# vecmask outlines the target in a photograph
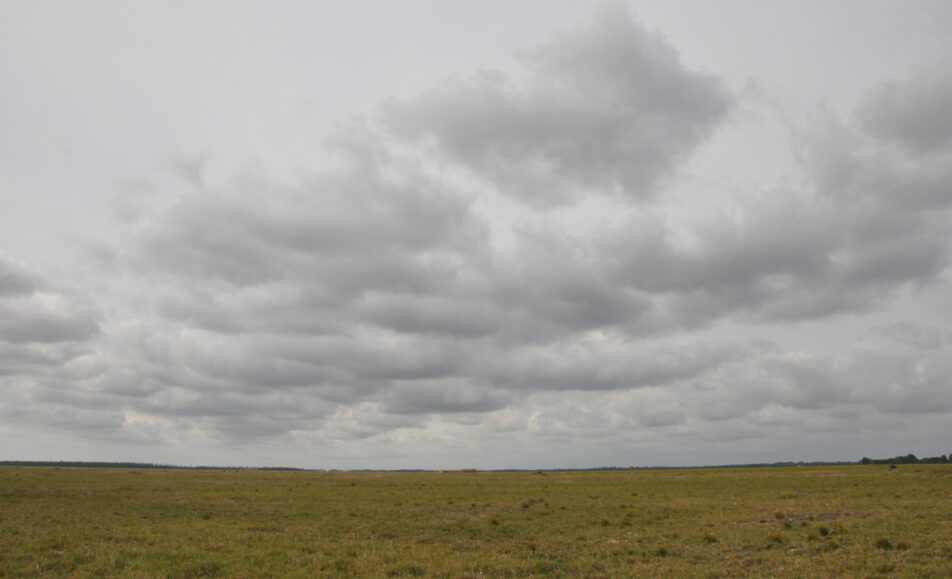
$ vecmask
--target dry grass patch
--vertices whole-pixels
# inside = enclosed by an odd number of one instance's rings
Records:
[[[423,473],[352,473],[0,468],[0,576],[76,577],[323,576],[400,577],[652,576],[727,577],[762,576],[952,576],[952,492],[948,486],[949,465],[914,465],[892,472],[882,468],[842,467],[603,472],[491,473],[457,476]]]

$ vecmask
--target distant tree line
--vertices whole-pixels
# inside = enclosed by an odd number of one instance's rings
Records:
[[[151,463],[123,462],[77,461],[0,461],[0,466],[39,467],[84,468],[117,468],[140,469],[176,469],[199,470],[246,470],[246,467],[198,466],[181,466]],[[299,471],[303,469],[288,467],[257,467],[252,470],[279,471]]]
[[[942,455],[934,457],[918,458],[912,453],[907,455],[884,459],[872,459],[864,456],[858,463],[865,465],[874,464],[938,464],[949,463],[952,458],[952,454],[948,455]]]
[[[952,454],[933,457],[919,458],[912,454],[883,459],[875,459],[864,457],[859,462],[835,461],[811,461],[735,464],[708,466],[610,466],[579,468],[545,469],[486,469],[482,472],[530,472],[557,471],[561,472],[578,471],[674,470],[689,469],[784,467],[795,467],[834,466],[884,464],[894,465],[903,464],[941,464],[952,463]],[[0,461],[0,467],[34,467],[158,469],[213,470],[306,471],[321,472],[397,472],[414,473],[435,471],[424,469],[398,469],[394,470],[380,469],[345,470],[331,469],[305,469],[289,467],[247,467],[225,466],[184,466],[150,463],[125,462],[81,461]]]

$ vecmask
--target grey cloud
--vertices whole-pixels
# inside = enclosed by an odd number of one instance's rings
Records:
[[[319,440],[336,441],[353,441],[369,439],[379,439],[398,430],[406,428],[422,428],[430,421],[428,417],[417,414],[398,414],[383,412],[381,408],[382,404],[378,402],[362,402],[341,407],[328,419],[323,430],[315,434]],[[398,448],[393,448],[394,452],[406,452]]]
[[[806,141],[805,169],[816,180],[804,191],[776,190],[742,201],[729,213],[690,226],[690,241],[685,243],[665,224],[637,219],[612,230],[606,230],[599,242],[605,270],[619,285],[657,297],[664,310],[679,313],[669,322],[691,327],[733,315],[749,319],[786,320],[822,318],[841,313],[866,311],[879,307],[906,284],[925,284],[936,279],[949,266],[949,214],[952,207],[952,174],[943,158],[925,158],[896,149],[842,125],[832,130],[825,126]],[[846,148],[833,155],[825,151],[836,147]]]
[[[77,408],[65,405],[46,405],[30,404],[27,410],[14,409],[5,413],[8,418],[23,420],[36,424],[43,424],[76,433],[88,438],[100,438],[105,439],[113,437],[122,427],[124,420],[121,412],[117,412],[113,409],[93,409]]]
[[[364,296],[357,307],[358,319],[377,326],[389,328],[398,333],[427,333],[464,338],[476,338],[493,334],[507,324],[504,313],[494,304],[488,301],[464,296],[412,294],[384,294],[372,292]]]
[[[616,263],[618,275],[628,276],[631,284],[652,292],[703,288],[712,292],[722,288],[736,290],[740,286],[749,286],[754,279],[782,275],[809,277],[823,270],[827,262],[825,252],[835,241],[837,233],[824,209],[777,191],[771,197],[762,201],[754,200],[747,202],[732,218],[726,215],[696,226],[692,232],[698,239],[688,248],[678,248],[673,244],[671,231],[659,225],[644,227],[641,222],[628,224],[608,238],[604,252]]]
[[[0,254],[0,342],[5,341],[14,344],[50,343],[87,340],[99,333],[98,312],[90,303],[79,296],[57,288],[5,255]]]
[[[901,322],[879,327],[873,329],[873,336],[880,335],[886,343],[898,345],[915,350],[936,350],[942,348],[945,341],[942,331],[936,327],[928,327],[920,326],[910,322]]]
[[[309,422],[313,424],[318,423],[333,410],[333,405],[315,399],[274,392],[263,393],[217,392],[195,392],[179,387],[166,389],[149,397],[145,404],[140,407],[141,411],[157,415],[171,417],[199,417],[213,419],[224,423],[232,419],[254,417],[258,424],[268,421],[274,424],[274,430],[291,430],[298,424]]]
[[[659,385],[633,389],[558,392],[540,391],[523,400],[514,401],[504,414],[490,416],[486,422],[506,424],[509,432],[525,432],[560,440],[577,448],[582,440],[633,445],[641,450],[654,444],[666,449],[740,447],[748,443],[759,449],[782,449],[789,443],[820,449],[835,439],[834,447],[862,449],[881,436],[883,428],[898,432],[909,429],[908,443],[924,432],[938,433],[952,414],[948,396],[952,353],[941,330],[905,324],[872,331],[867,338],[838,356],[784,350],[777,345],[761,342],[738,344],[732,356],[685,379],[663,380]],[[791,448],[792,455],[802,457],[803,448]],[[916,425],[911,427],[910,414],[916,414]]]
[[[794,414],[800,410],[832,418],[859,414],[867,416],[912,413],[952,413],[947,393],[951,384],[948,371],[952,362],[952,350],[935,329],[907,325],[875,334],[843,355],[831,356],[794,352],[768,351],[743,358],[739,363],[726,364],[692,382],[690,394],[685,396],[686,412],[708,421],[740,420],[751,416],[760,421],[767,414]]]
[[[91,345],[80,342],[28,343],[12,343],[0,341],[0,375],[30,375],[41,371],[41,369],[60,366],[78,357],[89,354]]]
[[[939,151],[952,145],[952,75],[947,68],[922,71],[907,79],[883,83],[870,94],[859,110],[858,115],[867,131],[874,136],[890,140],[912,149],[919,154]]]
[[[435,151],[498,184],[502,193],[542,207],[566,203],[581,193],[619,193],[631,198],[651,198],[659,182],[702,141],[731,106],[731,101],[715,79],[689,70],[680,62],[677,52],[659,37],[644,31],[621,6],[605,7],[587,28],[556,36],[547,44],[522,55],[526,81],[515,80],[500,72],[484,72],[467,81],[449,81],[436,90],[414,100],[389,103],[382,118],[396,135],[422,141],[431,140]]]
[[[646,296],[618,285],[606,274],[601,262],[604,256],[591,249],[585,241],[571,238],[556,230],[544,234],[527,232],[517,236],[518,245],[512,256],[498,258],[483,281],[481,292],[497,307],[505,311],[505,324],[500,327],[500,335],[518,342],[549,342],[564,334],[635,323],[644,316],[650,304]]]
[[[99,329],[93,313],[81,305],[69,304],[64,309],[57,305],[51,307],[38,297],[32,299],[7,300],[0,304],[0,318],[4,319],[0,327],[0,340],[16,343],[74,341],[87,339],[95,335]]]
[[[0,252],[0,297],[29,294],[32,294],[36,287],[36,282],[35,277],[31,274],[22,266],[4,254]]]
[[[906,325],[892,328],[860,345],[842,368],[844,379],[852,386],[851,395],[852,400],[880,412],[904,414],[916,414],[950,412],[952,408],[948,393],[952,385],[952,348],[942,334],[929,329]]]
[[[311,386],[339,383],[347,387],[352,398],[365,396],[396,380],[423,380],[448,376],[459,371],[460,360],[458,344],[436,338],[411,334],[397,334],[384,330],[368,329],[363,331],[354,329],[351,333],[333,336],[285,337],[270,340],[257,336],[249,336],[243,343],[244,348],[237,352],[233,350],[234,340],[225,341],[215,354],[215,368],[224,372],[236,372],[235,378],[248,385],[281,386],[282,382],[275,380],[259,380],[253,373],[263,371],[254,366],[254,355],[260,356],[288,367],[296,367],[311,377],[311,381],[303,384]],[[208,357],[196,355],[194,362],[197,369],[208,372]],[[266,370],[272,362],[260,364]],[[235,360],[239,356],[245,360]]]
[[[30,344],[13,344],[0,342],[0,375],[7,374],[18,373],[35,365],[47,365],[51,363],[58,363],[64,361],[62,358],[50,356],[41,350],[34,347]]]
[[[920,161],[929,171],[906,173],[906,155],[844,125],[840,133],[820,132],[805,143],[815,154],[804,156],[815,186],[802,191],[779,189],[743,200],[716,218],[688,224],[688,242],[680,241],[671,225],[632,209],[632,219],[579,236],[549,222],[515,232],[511,248],[495,251],[485,222],[466,195],[388,146],[386,137],[370,132],[343,132],[334,146],[344,160],[339,168],[294,185],[261,178],[240,180],[183,197],[177,205],[134,226],[126,263],[152,283],[143,294],[170,329],[161,333],[168,346],[139,348],[140,379],[112,380],[104,392],[128,393],[138,411],[178,417],[188,407],[205,425],[232,436],[282,436],[294,430],[326,428],[343,436],[377,436],[387,427],[356,428],[341,411],[370,403],[380,425],[388,414],[407,417],[399,428],[428,428],[428,415],[490,416],[543,392],[625,393],[643,389],[697,387],[681,405],[656,396],[664,411],[645,408],[626,427],[682,427],[692,421],[784,421],[803,411],[842,411],[852,399],[852,383],[830,360],[701,342],[665,343],[665,336],[711,326],[729,317],[741,322],[814,319],[878,307],[903,284],[930,281],[947,265],[947,236],[942,217],[949,204],[939,195],[924,193],[905,206],[897,199],[908,190],[941,191],[944,173],[937,163]],[[250,400],[287,393],[315,400],[314,417],[265,404],[251,421],[230,420],[249,411]],[[835,145],[851,147],[838,157],[817,152]],[[164,399],[183,387],[194,391],[193,398]],[[570,424],[553,416],[549,424],[555,433]],[[664,344],[650,348],[638,340],[649,337]]]
[[[585,30],[563,34],[522,57],[525,77],[486,73],[383,108],[380,127],[348,125],[333,138],[326,153],[339,164],[298,182],[242,176],[217,184],[203,183],[168,207],[132,211],[112,265],[128,274],[126,310],[101,328],[93,305],[0,258],[0,379],[18,398],[4,402],[5,416],[129,440],[208,439],[230,443],[302,439],[333,443],[362,439],[378,444],[407,435],[451,443],[505,431],[522,440],[650,441],[657,431],[673,440],[750,439],[809,417],[803,431],[831,432],[838,416],[948,413],[950,356],[942,333],[893,327],[878,341],[834,357],[790,351],[758,341],[725,341],[717,324],[728,320],[754,333],[761,322],[817,320],[884,307],[900,289],[930,283],[948,270],[952,169],[941,149],[948,143],[921,128],[908,103],[941,101],[922,80],[881,88],[860,110],[864,131],[830,118],[802,142],[803,182],[736,198],[715,215],[688,222],[651,204],[664,195],[663,181],[723,119],[733,102],[715,79],[687,70],[673,49],[619,12],[607,12]],[[504,195],[524,200],[529,215],[500,246],[472,192],[489,181]],[[621,212],[589,231],[574,230],[543,209],[604,193]],[[462,167],[475,179],[453,177]]]
[[[343,170],[291,187],[266,180],[234,183],[236,191],[219,190],[187,199],[140,232],[135,261],[175,279],[202,279],[202,284],[177,284],[154,292],[156,311],[170,319],[220,332],[267,332],[332,335],[357,322],[397,332],[476,338],[497,335],[516,341],[554,340],[567,333],[614,326],[635,334],[701,326],[730,315],[751,315],[768,319],[812,318],[873,308],[902,283],[934,277],[947,262],[941,218],[894,208],[895,196],[916,186],[911,174],[888,180],[874,178],[901,172],[904,159],[844,157],[841,181],[819,178],[820,194],[774,191],[763,200],[746,202],[736,215],[711,224],[694,224],[694,248],[675,246],[669,228],[659,223],[637,222],[584,239],[568,240],[560,230],[519,236],[516,251],[508,257],[490,255],[487,231],[464,197],[393,155],[379,135],[357,131],[340,135],[335,144],[348,160]],[[535,55],[541,78],[563,65],[570,69],[587,60],[608,60],[607,71],[618,66],[615,43],[651,43],[630,21],[599,20],[589,34],[607,44],[583,45],[583,32],[557,38]],[[856,197],[876,179],[878,187],[859,204]],[[941,173],[928,188],[941,189]],[[828,146],[822,139],[810,147]]]
[[[224,331],[286,331],[312,334],[323,326],[336,330],[334,320],[342,309],[367,307],[361,303],[370,292],[413,295],[444,291],[479,260],[486,243],[485,226],[471,213],[467,199],[438,189],[424,178],[408,175],[403,185],[384,175],[382,167],[349,166],[334,176],[326,176],[292,188],[270,181],[235,182],[236,191],[216,191],[187,198],[139,231],[129,261],[137,269],[160,280],[194,279],[197,284],[173,285],[157,295],[156,309],[167,316]]]
[[[202,153],[197,153],[189,154],[179,153],[169,160],[169,164],[173,171],[183,180],[198,189],[203,189],[205,184],[205,170],[208,159],[206,154]]]
[[[384,397],[383,411],[396,414],[463,413],[473,412],[484,413],[502,408],[509,400],[510,396],[502,390],[496,390],[489,386],[474,384],[465,379],[450,379],[448,380],[428,380],[394,385]]]
[[[617,335],[609,335],[574,341],[564,340],[554,344],[513,348],[504,356],[486,356],[482,363],[487,365],[486,375],[495,385],[532,391],[559,390],[620,390],[661,385],[692,378],[708,372],[741,353],[736,347],[728,345],[713,346],[702,342],[686,343],[664,343],[657,345],[631,343]]]

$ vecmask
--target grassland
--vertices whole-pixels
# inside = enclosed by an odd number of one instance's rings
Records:
[[[952,465],[912,465],[890,470],[885,466],[544,473],[352,473],[150,470],[7,467],[0,469],[0,576],[247,577],[377,576],[514,577],[543,576],[833,577],[848,576],[952,577]]]

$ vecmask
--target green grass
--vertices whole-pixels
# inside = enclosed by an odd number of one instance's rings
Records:
[[[952,465],[909,465],[890,472],[886,466],[548,473],[404,474],[92,469],[6,467],[0,470],[0,576],[259,577],[368,576],[373,577],[683,576],[696,577],[833,577],[837,576],[952,577]]]

